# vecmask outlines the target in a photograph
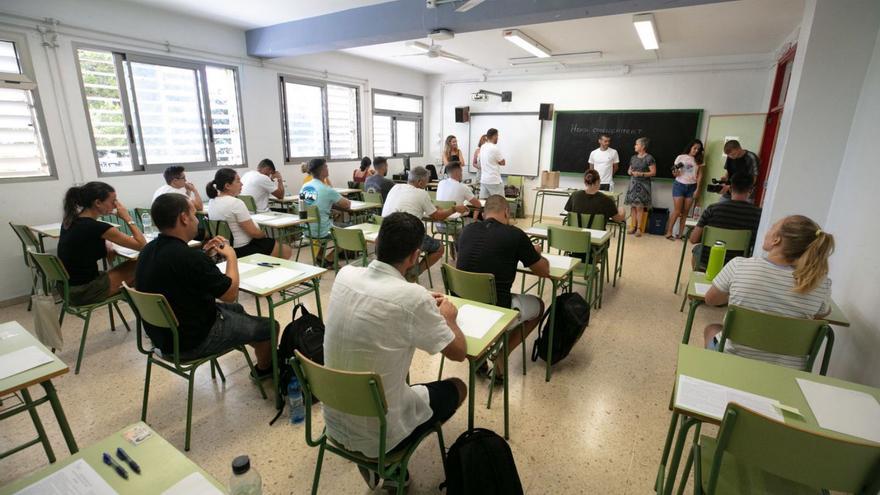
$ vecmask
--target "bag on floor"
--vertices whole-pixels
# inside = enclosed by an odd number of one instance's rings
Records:
[[[653,208],[648,216],[648,222],[647,233],[655,235],[665,235],[667,223],[669,215],[669,210],[666,208]]]
[[[462,433],[448,451],[446,466],[446,495],[464,495],[468,494],[491,495],[523,495],[523,490],[510,447],[502,437],[487,429],[478,428]]]
[[[38,340],[44,345],[54,350],[60,350],[63,346],[63,338],[59,321],[59,312],[53,295],[48,295],[37,293],[31,297],[35,334]]]
[[[323,321],[317,316],[310,313],[303,304],[297,304],[292,310],[292,321],[284,328],[277,352],[277,357],[279,365],[279,372],[278,393],[282,396],[286,396],[288,384],[294,376],[294,371],[288,363],[289,359],[293,357],[296,350],[312,361],[322,365],[324,364],[323,342],[325,329]],[[270,422],[271,426],[283,412],[286,401],[282,401],[281,409]],[[297,313],[301,309],[301,315],[297,319]],[[318,398],[314,398],[316,403]]]
[[[556,300],[557,309],[555,316],[555,322],[551,365],[555,364],[565,358],[580,338],[589,323],[591,307],[578,292],[569,292],[558,296]],[[543,317],[546,321],[534,344],[531,358],[533,362],[540,358],[546,360],[549,339],[550,321],[549,316],[552,306],[546,310]]]

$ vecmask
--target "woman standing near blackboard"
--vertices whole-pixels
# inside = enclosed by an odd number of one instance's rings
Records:
[[[625,198],[625,204],[631,206],[631,213],[634,223],[633,227],[628,233],[640,237],[642,233],[642,216],[647,214],[647,208],[651,206],[651,177],[656,176],[656,164],[654,158],[646,152],[650,141],[645,137],[641,137],[636,140],[634,147],[636,154],[631,157],[628,173],[632,177]]]
[[[694,139],[675,160],[672,169],[672,173],[675,178],[673,185],[673,211],[667,223],[666,239],[677,240],[681,238],[685,229],[685,222],[693,204],[699,197],[699,192],[698,188],[702,177],[702,172],[704,165],[704,154],[703,143],[698,139]],[[678,234],[672,235],[673,227],[677,220],[679,225]]]
[[[450,135],[446,137],[444,149],[442,156],[442,162],[444,167],[452,162],[461,162],[460,157],[461,153],[458,145],[456,136]]]

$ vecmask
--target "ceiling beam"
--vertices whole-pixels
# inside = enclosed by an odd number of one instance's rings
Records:
[[[730,0],[488,0],[466,13],[455,12],[456,7],[464,2],[440,4],[435,8],[427,8],[425,0],[394,0],[389,2],[371,5],[314,17],[248,30],[246,36],[248,55],[264,58],[278,58],[422,38],[435,29],[449,29],[457,33],[506,28],[580,18],[643,12]]]

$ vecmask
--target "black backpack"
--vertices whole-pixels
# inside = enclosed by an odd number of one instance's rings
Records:
[[[555,364],[565,358],[580,338],[589,323],[591,307],[579,293],[571,292],[559,295],[556,300],[557,308],[555,316],[555,323],[552,360],[551,364]],[[531,358],[533,362],[539,358],[546,359],[549,336],[550,322],[548,317],[552,308],[547,309],[543,317],[547,319],[534,344]]]
[[[502,437],[487,429],[477,428],[462,433],[448,451],[446,463],[446,495],[523,495],[523,490],[510,447]]]
[[[325,329],[323,322],[319,317],[310,313],[303,304],[297,304],[292,310],[292,320],[285,328],[282,334],[277,352],[279,367],[278,393],[282,396],[286,396],[288,384],[295,375],[292,368],[287,361],[294,356],[294,351],[298,350],[307,358],[319,364],[324,365],[323,341]],[[286,401],[282,401],[281,408],[269,424],[274,424],[283,411]],[[297,310],[301,310],[301,316],[297,318]]]

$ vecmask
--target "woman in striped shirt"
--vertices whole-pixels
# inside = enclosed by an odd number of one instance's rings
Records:
[[[828,259],[834,249],[834,239],[832,235],[823,231],[813,220],[801,215],[791,215],[775,223],[766,234],[762,245],[767,257],[737,258],[730,261],[714,279],[705,297],[706,304],[717,306],[729,304],[763,312],[798,318],[821,318],[830,312],[831,281],[827,278],[828,270]],[[806,363],[806,356],[798,357],[785,356],[758,350],[727,340],[724,351],[802,370]],[[706,327],[704,334],[707,348],[715,349],[723,325],[714,324]]]

